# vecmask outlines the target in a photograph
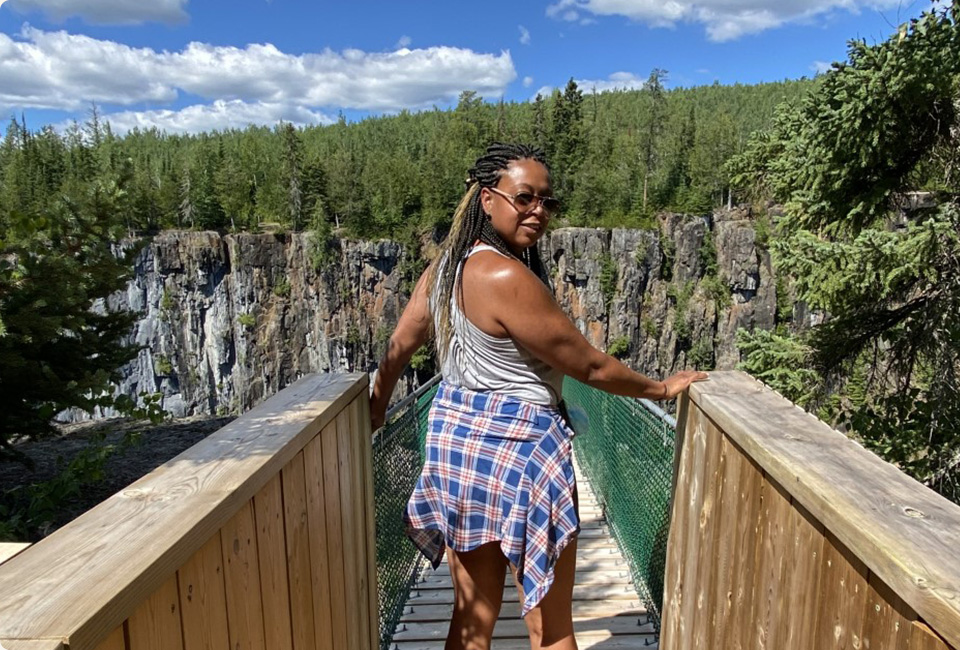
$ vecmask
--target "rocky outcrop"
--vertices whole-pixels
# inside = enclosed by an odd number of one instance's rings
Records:
[[[302,375],[311,372],[373,370],[407,300],[401,246],[392,242],[342,241],[323,268],[314,268],[310,235],[223,235],[207,232],[164,232],[149,240],[138,257],[135,276],[126,292],[109,301],[112,309],[132,309],[142,314],[133,336],[143,350],[125,370],[121,390],[131,396],[160,392],[164,408],[174,415],[241,413]],[[639,371],[658,377],[685,367],[733,368],[739,359],[735,341],[737,328],[773,328],[776,306],[776,287],[767,250],[758,245],[749,213],[732,211],[705,217],[674,214],[662,215],[660,232],[614,229],[557,229],[541,241],[542,253],[552,273],[557,300],[593,345],[614,352]],[[404,394],[432,374],[430,366],[407,374],[396,394]]]

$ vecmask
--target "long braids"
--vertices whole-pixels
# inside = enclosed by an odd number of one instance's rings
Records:
[[[450,314],[451,299],[456,291],[459,296],[462,289],[462,274],[458,278],[457,270],[475,241],[479,240],[495,248],[503,254],[521,261],[549,287],[549,282],[537,248],[533,246],[523,252],[522,257],[517,257],[496,230],[481,205],[481,188],[496,186],[507,167],[514,160],[531,159],[547,166],[544,154],[540,149],[522,144],[494,143],[488,147],[485,154],[480,157],[469,171],[467,190],[454,214],[451,230],[440,250],[440,256],[429,283],[432,301],[436,301],[436,320],[435,325],[437,357],[443,363],[452,333]]]

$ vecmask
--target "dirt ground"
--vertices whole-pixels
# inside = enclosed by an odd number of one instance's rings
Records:
[[[107,458],[104,468],[104,481],[83,487],[80,495],[63,504],[63,508],[54,521],[45,526],[42,534],[49,534],[204,438],[232,421],[233,417],[197,416],[154,425],[147,422],[133,422],[125,420],[112,420],[62,426],[60,436],[18,444],[16,448],[33,460],[35,466],[32,471],[19,461],[0,459],[0,494],[15,487],[47,481],[55,477],[59,467],[64,466],[101,433],[105,434],[105,443],[119,446],[128,431],[140,432],[138,443],[122,448]]]

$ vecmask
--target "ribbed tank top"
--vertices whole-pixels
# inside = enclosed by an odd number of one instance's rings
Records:
[[[444,381],[476,391],[493,391],[537,404],[552,406],[557,406],[562,396],[563,373],[537,358],[510,338],[499,338],[486,333],[473,324],[460,309],[455,294],[451,298],[450,313],[452,328],[451,338],[441,371]],[[467,258],[480,251],[489,250],[504,255],[492,246],[480,244],[476,246],[468,253]],[[436,303],[431,303],[435,320],[437,317]],[[457,269],[458,278],[462,268],[462,262]]]

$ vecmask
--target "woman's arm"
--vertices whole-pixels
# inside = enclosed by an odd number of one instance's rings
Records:
[[[681,371],[662,382],[651,379],[630,369],[618,360],[594,348],[567,317],[539,279],[519,263],[505,261],[479,271],[474,281],[481,281],[492,314],[508,335],[538,358],[568,375],[591,386],[614,394],[652,399],[671,399],[683,391],[694,381],[708,378],[705,372],[693,371]]]
[[[427,287],[430,267],[421,276],[416,285],[410,300],[403,312],[393,333],[389,340],[387,349],[379,365],[371,396],[371,423],[374,431],[383,425],[388,403],[398,380],[412,356],[428,339],[432,324]]]

